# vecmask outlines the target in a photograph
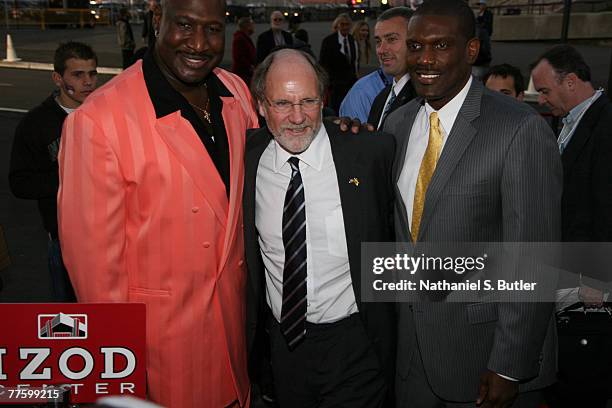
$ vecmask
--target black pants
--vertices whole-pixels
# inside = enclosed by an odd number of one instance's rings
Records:
[[[308,323],[306,329],[306,337],[292,352],[288,349],[286,341],[281,333],[279,324],[272,317],[270,327],[270,334],[272,366],[277,397],[281,408],[342,408],[380,408],[385,400],[386,388],[379,362],[377,357],[358,314],[354,314],[350,317],[335,323],[317,325]]]
[[[132,49],[122,49],[122,68],[125,69],[132,65],[134,61],[134,50]]]

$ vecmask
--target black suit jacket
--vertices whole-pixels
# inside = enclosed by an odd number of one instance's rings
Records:
[[[394,379],[395,349],[396,338],[394,305],[383,303],[362,303],[360,266],[361,242],[390,242],[394,240],[393,221],[393,191],[391,176],[395,145],[394,139],[389,134],[361,132],[356,135],[349,133],[341,134],[338,126],[325,121],[335,164],[342,207],[350,268],[354,292],[362,321],[377,353],[391,391]],[[255,219],[256,176],[260,158],[272,138],[267,127],[254,132],[247,137],[244,194],[244,225],[246,258],[248,269],[247,300],[247,336],[249,355],[252,351],[257,325],[262,323],[268,307],[265,300],[265,273],[259,247]],[[360,182],[358,186],[348,181],[356,177]]]
[[[564,184],[562,200],[562,241],[567,242],[612,242],[612,104],[606,95],[601,95],[583,115],[570,141],[562,153],[562,160],[564,175]],[[582,270],[574,272],[581,272],[599,280],[610,281],[609,271],[603,275],[592,270]]]
[[[257,56],[257,63],[262,62],[271,52],[276,46],[275,43],[272,28],[258,35],[257,42],[256,50]],[[293,37],[290,33],[286,31],[282,31],[283,38],[284,36],[285,45],[291,47],[293,44]]]
[[[368,118],[368,123],[377,126],[384,109],[385,103],[391,91],[393,84],[387,86],[377,95],[372,104]],[[417,96],[411,80],[408,80],[395,100],[391,105],[389,114],[398,108],[404,105]],[[378,128],[382,129],[385,121],[384,120]]]
[[[357,56],[357,51],[355,41],[352,35],[348,34],[348,41],[351,54],[351,59],[350,63],[341,51],[341,47],[338,41],[338,34],[335,32],[323,39],[320,52],[320,63],[329,75],[330,85],[333,87],[338,84],[353,84],[356,80],[356,69],[355,60]]]

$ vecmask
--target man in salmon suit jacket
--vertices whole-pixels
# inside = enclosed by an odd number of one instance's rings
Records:
[[[223,58],[225,30],[225,2],[221,0],[165,0],[155,50],[94,93],[81,108],[68,117],[64,127],[60,157],[59,228],[66,265],[80,302],[138,302],[146,304],[147,322],[147,382],[149,399],[168,407],[244,407],[249,405],[249,383],[246,366],[245,313],[246,273],[243,258],[242,210],[244,141],[246,129],[259,126],[247,87],[238,77],[216,67]]]

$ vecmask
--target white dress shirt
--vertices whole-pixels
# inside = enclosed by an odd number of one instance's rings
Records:
[[[392,90],[397,97],[407,83],[410,78],[409,74],[407,73],[397,81],[394,77]],[[393,92],[389,92],[383,108],[381,116],[377,125],[377,129],[379,129],[384,118],[384,112],[386,108],[389,103],[392,93]]]
[[[293,155],[284,150],[276,141],[272,140],[262,155],[257,170],[256,195],[256,213],[255,220],[262,257],[265,269],[266,287],[266,298],[275,318],[280,321],[282,303],[283,271],[285,254],[282,237],[282,221],[284,201],[291,175],[291,169],[287,161],[292,155],[300,159],[300,171],[304,187],[306,215],[307,266],[307,321],[314,323],[331,323],[342,319],[358,311],[353,290],[338,182],[329,139],[323,124],[308,149],[301,154]]]
[[[408,225],[412,225],[412,217],[414,196],[420,165],[428,144],[429,134],[429,117],[431,113],[436,111],[426,102],[418,112],[412,127],[402,170],[397,184],[407,211],[408,221]],[[438,111],[437,110],[443,136],[442,149],[440,153],[441,155],[457,116],[464,102],[473,80],[471,76],[467,83],[456,96]]]

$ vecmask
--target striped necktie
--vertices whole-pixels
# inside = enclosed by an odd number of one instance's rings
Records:
[[[281,318],[280,327],[290,350],[296,347],[306,334],[307,290],[306,284],[307,272],[306,220],[304,188],[299,167],[299,159],[293,156],[288,160],[292,171],[291,179],[285,197],[282,224],[283,228],[282,235],[285,252],[285,259],[283,273],[283,285]]]
[[[442,148],[442,133],[437,111],[430,114],[430,121],[429,138],[427,147],[420,166],[414,195],[412,221],[411,224],[411,230],[413,241],[415,243],[418,237],[427,189],[436,167]]]
[[[392,86],[391,91],[391,93],[386,105],[385,105],[382,116],[381,117],[379,129],[381,127],[385,120],[387,115],[390,113],[392,104],[393,104],[397,97],[394,86]]]

